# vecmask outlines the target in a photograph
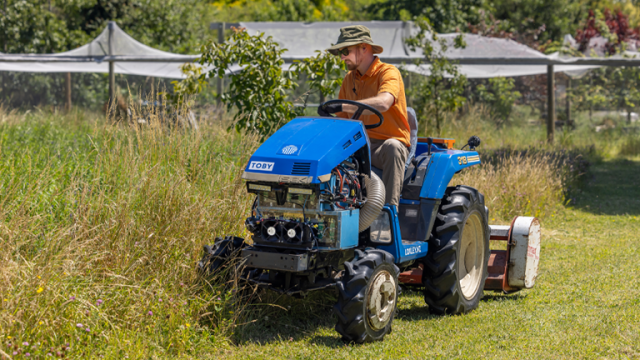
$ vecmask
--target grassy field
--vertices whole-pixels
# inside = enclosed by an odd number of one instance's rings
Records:
[[[419,291],[407,291],[399,298],[399,314],[394,323],[393,333],[386,337],[384,342],[357,346],[343,344],[333,330],[334,320],[328,315],[332,305],[330,301],[319,302],[313,310],[300,309],[296,311],[274,310],[270,315],[245,329],[236,346],[231,346],[218,354],[232,358],[274,358],[347,359],[486,358],[517,359],[640,358],[640,264],[640,188],[637,181],[640,176],[640,161],[612,160],[594,165],[592,178],[579,198],[577,206],[564,209],[550,216],[544,223],[540,273],[535,288],[510,295],[487,293],[477,310],[467,315],[442,317],[430,315]],[[303,307],[302,303],[293,306]]]
[[[475,186],[487,195],[495,223],[505,223],[514,213],[540,216],[544,227],[540,276],[536,288],[511,295],[487,294],[476,312],[462,316],[437,317],[430,315],[419,291],[404,289],[393,331],[384,342],[359,346],[345,345],[333,330],[335,320],[331,310],[335,297],[331,292],[317,293],[302,301],[260,292],[247,302],[221,283],[205,284],[193,271],[203,245],[224,234],[245,235],[242,225],[251,204],[239,177],[250,154],[259,145],[256,137],[226,132],[220,123],[203,124],[199,133],[154,126],[142,129],[110,124],[100,117],[79,112],[68,116],[36,112],[0,114],[0,357],[16,359],[56,357],[77,358],[432,358],[482,358],[640,358],[640,294],[637,276],[640,271],[640,246],[637,242],[640,229],[640,146],[636,135],[614,130],[596,135],[588,126],[558,135],[558,146],[545,146],[543,129],[522,124],[497,130],[477,112],[451,123],[442,135],[464,139],[473,134],[481,135],[485,166],[461,174],[455,181]]]

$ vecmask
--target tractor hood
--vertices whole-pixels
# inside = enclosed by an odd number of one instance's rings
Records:
[[[369,143],[362,121],[333,118],[319,117],[299,117],[294,119],[281,128],[264,142],[250,158],[242,178],[248,180],[293,183],[317,183],[329,181],[331,170],[359,149]]]

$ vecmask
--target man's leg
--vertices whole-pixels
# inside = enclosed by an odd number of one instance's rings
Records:
[[[371,157],[372,165],[377,168],[383,170],[382,180],[385,186],[386,196],[385,203],[398,206],[402,186],[404,177],[405,165],[408,155],[408,149],[401,141],[394,139],[380,140],[374,139],[370,139],[371,145]]]

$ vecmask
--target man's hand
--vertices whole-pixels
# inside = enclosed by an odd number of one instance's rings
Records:
[[[373,97],[357,101],[364,104],[368,105],[374,108],[382,113],[387,111],[395,102],[394,96],[387,92],[383,92]],[[354,105],[343,104],[342,111],[353,114],[357,111],[358,107]],[[372,115],[373,113],[367,110],[362,113],[365,115]]]
[[[317,111],[319,116],[328,117],[332,114],[338,113],[343,111],[343,104],[331,104],[323,106],[319,106]]]

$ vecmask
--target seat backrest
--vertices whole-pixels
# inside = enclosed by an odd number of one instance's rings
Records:
[[[405,169],[408,167],[415,155],[417,143],[418,133],[418,123],[415,110],[411,107],[407,107],[408,122],[410,127],[410,143],[411,145],[409,150],[409,154],[407,158],[407,161],[405,165]]]

